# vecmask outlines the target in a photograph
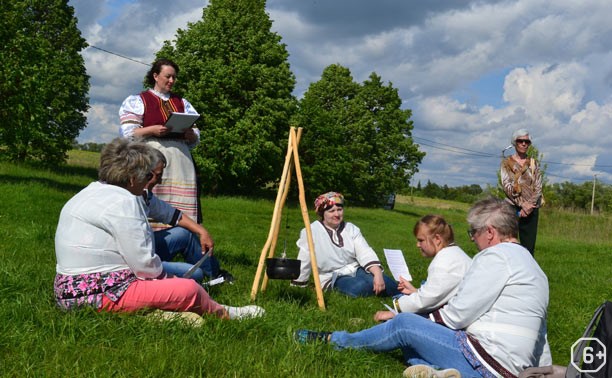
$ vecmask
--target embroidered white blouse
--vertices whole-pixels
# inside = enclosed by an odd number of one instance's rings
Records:
[[[359,267],[363,267],[367,271],[373,265],[382,267],[375,251],[370,247],[357,226],[348,222],[343,223],[344,227],[340,226],[339,231],[326,228],[321,221],[316,221],[311,224],[311,229],[320,282],[323,289],[327,289],[338,276],[354,275]],[[299,249],[298,259],[301,260],[301,270],[299,278],[292,283],[296,285],[306,285],[311,274],[312,268],[306,230],[302,229],[297,245]]]
[[[144,103],[140,95],[130,95],[124,100],[119,110],[120,126],[120,135],[125,138],[133,139],[134,135],[134,130],[142,126],[143,122],[144,108]],[[183,98],[182,99],[185,109],[185,113],[192,114],[198,114],[190,102]],[[170,99],[170,94],[166,94],[158,92],[152,89],[148,90],[166,102]],[[200,135],[199,129],[194,127],[193,129],[198,138],[197,142],[192,145],[196,146],[199,143]]]

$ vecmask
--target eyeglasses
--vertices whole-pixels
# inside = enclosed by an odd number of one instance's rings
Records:
[[[467,230],[467,233],[470,239],[473,239],[480,229],[471,229]]]
[[[146,180],[149,181],[154,177],[158,177],[162,174],[158,173],[157,173],[153,171],[149,171],[145,176]],[[161,179],[158,180],[161,181]]]
[[[516,144],[523,144],[530,145],[531,143],[532,142],[528,139],[517,139],[515,140]]]

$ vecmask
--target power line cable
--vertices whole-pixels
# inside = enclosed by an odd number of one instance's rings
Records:
[[[492,154],[463,148],[454,146],[424,138],[413,136],[413,139],[421,145],[445,151],[475,157],[482,157],[499,158],[499,155]],[[609,167],[606,165],[594,165],[590,164],[568,163],[551,162],[546,160],[541,160],[540,163],[568,166],[575,166],[592,167],[595,169]],[[554,174],[547,170],[546,171],[546,177],[553,177],[563,179],[570,181],[587,182],[591,179],[571,178]],[[435,144],[424,143],[420,141],[430,142]],[[439,145],[449,147],[449,148],[440,147]]]
[[[477,151],[463,148],[450,145],[419,137],[413,136],[413,139],[418,139],[437,144],[449,147],[454,149],[468,151],[477,154],[472,156],[491,157],[498,158],[500,155]],[[583,164],[575,163],[566,163],[556,162],[545,160],[541,160],[540,163],[553,164],[557,165],[572,166],[592,167],[593,169],[600,168],[612,168],[612,165]],[[452,152],[461,153],[460,151],[456,151],[442,148],[424,143],[419,143],[427,146],[444,150]]]
[[[114,55],[122,58],[128,60],[141,64],[148,66],[151,66],[151,64],[142,62],[132,58],[127,57],[123,55],[107,50],[93,45],[92,45],[87,46],[113,55]]]
[[[477,151],[460,147],[458,147],[442,143],[427,139],[419,137],[414,137],[413,135],[413,139],[417,139],[425,141],[431,143],[439,144],[440,145],[453,148],[459,150],[470,152],[477,154],[477,156],[486,157],[498,157],[498,155],[494,154]],[[431,147],[435,147],[434,146],[422,143],[420,143]]]

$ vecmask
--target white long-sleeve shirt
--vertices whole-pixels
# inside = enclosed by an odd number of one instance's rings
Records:
[[[362,267],[367,271],[372,266],[382,266],[375,252],[368,244],[358,227],[351,223],[345,221],[338,231],[326,228],[321,221],[316,221],[311,224],[311,229],[320,282],[323,289],[327,289],[332,283],[334,276],[354,275],[358,268]],[[302,229],[297,245],[299,249],[298,259],[301,260],[301,269],[300,276],[293,283],[299,285],[306,284],[311,274],[312,269],[306,229]]]
[[[471,259],[459,246],[449,246],[442,249],[435,255],[428,268],[428,273],[426,281],[416,292],[409,295],[403,295],[397,299],[397,304],[400,312],[404,312],[423,313],[432,311],[447,303],[452,296],[457,292],[459,284],[468,270],[471,264]]]
[[[516,375],[528,367],[550,365],[552,361],[548,344],[546,323],[549,292],[547,277],[528,251],[517,243],[501,243],[483,250],[474,256],[472,264],[459,287],[457,294],[443,308],[436,312],[447,327],[458,330],[463,329],[480,343],[488,354],[508,370]],[[482,356],[472,349],[481,362],[493,372]]]
[[[66,203],[61,212],[55,237],[55,247],[57,263],[56,268],[57,273],[65,275],[74,275],[99,272],[104,273],[126,269],[131,269],[138,278],[156,278],[162,274],[162,262],[154,252],[154,242],[152,238],[152,231],[147,220],[143,197],[135,195],[120,187],[99,182],[93,182],[74,196]]]

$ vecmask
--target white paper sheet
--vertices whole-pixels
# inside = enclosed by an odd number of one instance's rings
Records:
[[[393,249],[384,249],[384,253],[387,261],[387,264],[395,280],[399,282],[401,277],[409,281],[413,281],[403,254],[401,250]]]

